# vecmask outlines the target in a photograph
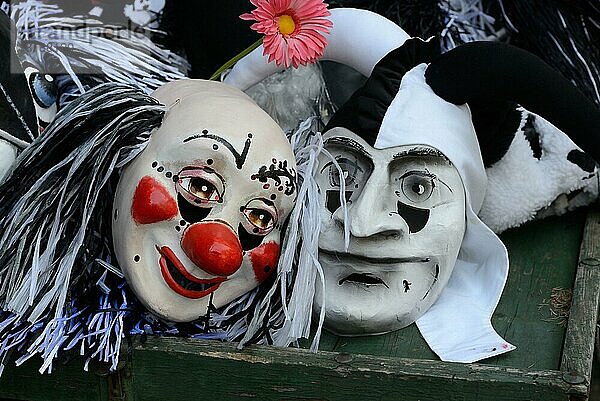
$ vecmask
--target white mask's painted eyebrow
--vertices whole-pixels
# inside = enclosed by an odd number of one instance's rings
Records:
[[[407,157],[423,156],[436,157],[441,158],[449,162],[449,159],[442,153],[436,149],[430,147],[424,146],[415,146],[415,147],[402,151],[398,153],[393,156],[392,160],[398,160]]]
[[[372,159],[371,153],[361,144],[354,140],[350,138],[344,137],[331,137],[323,142],[327,145],[337,145],[349,148],[370,159]]]

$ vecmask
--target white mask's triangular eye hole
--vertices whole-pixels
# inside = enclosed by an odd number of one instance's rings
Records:
[[[326,208],[333,214],[341,207],[340,192],[339,190],[326,190]],[[347,203],[351,203],[351,199],[354,191],[345,191],[345,198]]]

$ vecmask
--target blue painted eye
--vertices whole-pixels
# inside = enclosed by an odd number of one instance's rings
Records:
[[[38,105],[43,108],[49,108],[56,103],[57,97],[57,89],[53,77],[48,74],[32,73],[29,77],[29,83],[34,99]]]

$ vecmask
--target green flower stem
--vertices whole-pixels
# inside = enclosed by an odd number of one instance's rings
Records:
[[[240,60],[262,44],[263,42],[263,37],[262,37],[256,41],[247,48],[235,56],[220,67],[210,78],[210,80],[218,80],[223,72],[230,68]]]

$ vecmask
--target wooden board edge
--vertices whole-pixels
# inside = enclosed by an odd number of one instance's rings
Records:
[[[402,381],[408,378],[432,378],[475,383],[503,382],[517,387],[528,386],[542,387],[563,394],[583,394],[587,389],[581,383],[569,383],[570,378],[560,371],[552,370],[541,370],[537,371],[481,364],[463,364],[438,361],[353,354],[324,351],[314,352],[303,349],[255,345],[239,350],[235,343],[226,343],[188,339],[159,337],[153,337],[142,343],[137,342],[131,351],[134,372],[137,353],[163,354],[176,359],[192,356],[203,359],[235,361],[240,367],[250,369],[262,365],[267,365],[303,368],[312,367],[325,371],[343,371],[347,374],[368,372],[397,378]]]
[[[560,368],[564,375],[573,383],[585,386],[585,393],[578,395],[585,399],[587,396],[590,384],[595,342],[598,308],[600,297],[600,212],[595,208],[589,211],[584,229],[573,293]]]

